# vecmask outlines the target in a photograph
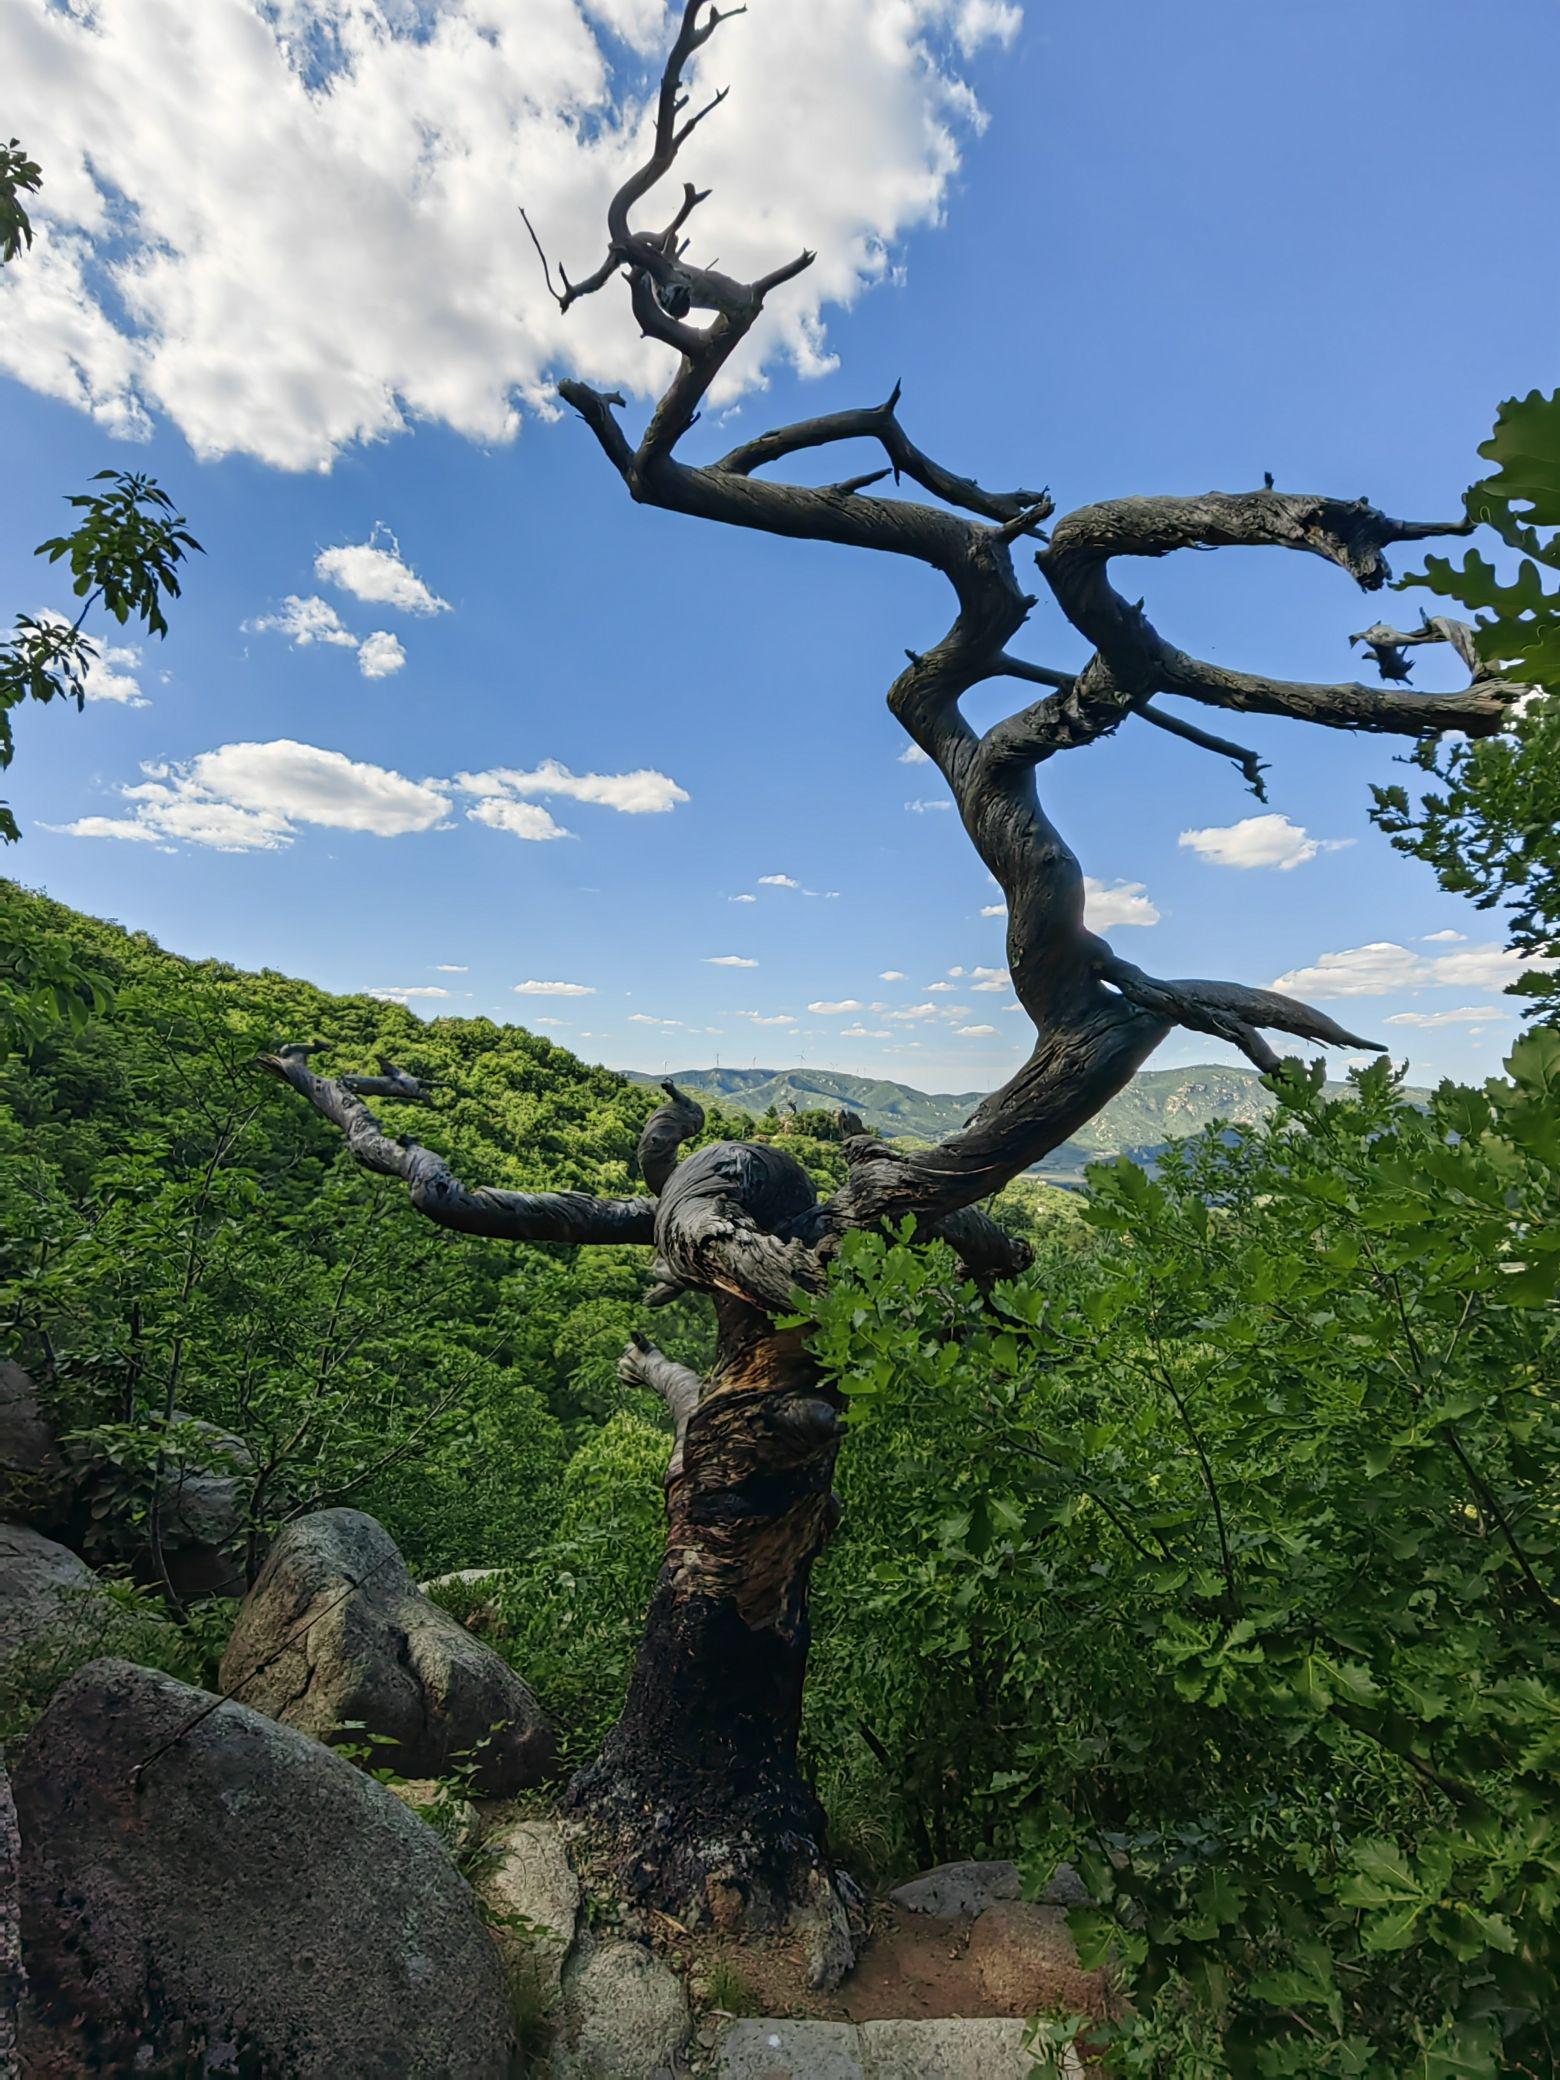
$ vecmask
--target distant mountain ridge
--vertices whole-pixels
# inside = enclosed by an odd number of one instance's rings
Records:
[[[1231,1065],[1196,1065],[1185,1069],[1145,1069],[1071,1140],[1051,1152],[1038,1167],[1041,1174],[1076,1182],[1089,1162],[1122,1155],[1149,1162],[1167,1143],[1191,1136],[1216,1121],[1247,1125],[1261,1119],[1275,1103],[1254,1070]],[[690,1068],[673,1071],[673,1080],[692,1097],[760,1117],[771,1107],[805,1110],[847,1108],[859,1114],[867,1128],[888,1138],[941,1139],[959,1130],[986,1093],[927,1093],[897,1082],[826,1069]],[[628,1081],[654,1086],[662,1079],[642,1072],[621,1071]]]

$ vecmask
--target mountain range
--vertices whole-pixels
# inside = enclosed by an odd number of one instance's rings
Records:
[[[1186,1068],[1143,1070],[1072,1139],[1049,1153],[1037,1167],[1042,1175],[1077,1183],[1087,1163],[1124,1154],[1149,1164],[1165,1144],[1197,1133],[1215,1121],[1238,1124],[1257,1122],[1275,1103],[1254,1070],[1232,1065],[1198,1065]],[[672,1079],[693,1098],[762,1117],[769,1109],[834,1110],[843,1107],[858,1113],[868,1129],[889,1139],[939,1140],[957,1131],[980,1103],[984,1092],[927,1093],[901,1083],[823,1069],[714,1068],[676,1070]],[[662,1079],[642,1072],[622,1071],[631,1082],[654,1085]]]

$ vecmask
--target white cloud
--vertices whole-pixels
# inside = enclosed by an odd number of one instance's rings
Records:
[[[402,559],[397,538],[383,523],[376,523],[368,542],[342,545],[320,550],[315,559],[315,574],[324,582],[332,584],[367,603],[391,606],[406,612],[426,615],[449,610],[449,603],[433,593],[417,573]],[[382,546],[381,534],[389,546]]]
[[[958,1035],[966,1037],[989,1036],[995,1034],[996,1029],[988,1024],[973,1024],[956,1028]]]
[[[960,0],[953,29],[959,46],[966,57],[973,55],[988,40],[997,40],[1005,46],[1011,43],[1021,25],[1022,17],[1021,7],[1006,0]]]
[[[400,670],[406,661],[406,653],[399,639],[391,632],[376,631],[364,639],[358,650],[359,671],[367,678],[378,679],[388,676]]]
[[[705,964],[744,969],[755,969],[759,964],[756,959],[729,954],[721,956],[705,957]]]
[[[1423,936],[1421,943],[1434,944],[1466,943],[1466,934],[1448,928]]]
[[[1007,907],[1005,903],[998,903],[981,907],[980,915],[984,918],[1006,917],[1007,913]]]
[[[242,624],[245,632],[274,632],[282,635],[296,647],[305,647],[317,642],[335,647],[358,648],[358,639],[341,621],[334,607],[321,597],[291,594],[285,597],[278,613],[255,618]]]
[[[869,1029],[858,1024],[841,1030],[839,1037],[853,1039],[870,1038],[878,1040],[889,1040],[892,1036],[888,1029]]]
[[[904,981],[906,976],[904,971],[890,969],[880,972],[880,979],[891,982]]]
[[[525,996],[580,997],[596,994],[595,987],[564,981],[527,980],[512,986],[515,993]]]
[[[906,811],[919,814],[949,811],[953,805],[946,799],[917,799],[904,803]]]
[[[318,595],[305,597],[287,595],[277,613],[257,617],[242,624],[246,632],[277,632],[298,648],[316,644],[357,650],[359,668],[365,677],[376,679],[392,674],[405,664],[405,651],[399,640],[387,631],[376,631],[361,640],[342,623],[334,607]]]
[[[1460,1024],[1476,1024],[1506,1019],[1516,1015],[1510,1007],[1497,1005],[1474,1005],[1434,1012],[1400,1012],[1387,1017],[1382,1023],[1425,1029],[1432,1029]]]
[[[457,774],[455,784],[464,791],[480,796],[559,797],[609,808],[624,814],[664,813],[691,798],[671,777],[649,768],[618,774],[576,773],[556,760],[548,759],[530,771],[499,767],[485,772]]]
[[[469,964],[462,964],[440,963],[435,965],[436,972],[458,974],[469,973]]]
[[[150,706],[136,675],[143,665],[140,646],[104,644],[94,639],[92,655],[84,670],[82,683],[84,698],[89,702],[104,702],[136,707]],[[40,623],[65,628],[71,625],[69,617],[50,609],[40,609],[34,618]]]
[[[807,1009],[813,1013],[826,1016],[845,1015],[859,1013],[865,1008],[862,1003],[854,998],[834,1001],[820,1000],[808,1003]]]
[[[563,1030],[568,1030],[568,1022],[548,1016],[537,1016],[533,1015],[530,1022],[535,1027],[544,1027]]]
[[[781,873],[766,875],[758,877],[758,886],[773,886],[791,889],[799,889],[801,885],[796,879],[786,874]]]
[[[642,770],[621,775],[577,774],[551,760],[533,770],[414,781],[380,766],[291,740],[227,745],[178,765],[145,766],[146,781],[118,791],[135,805],[134,828],[148,827],[157,837],[233,850],[277,849],[291,842],[300,823],[393,836],[447,824],[452,789],[478,797],[465,811],[469,820],[535,843],[574,836],[537,801],[521,797],[554,792],[636,815],[668,808],[688,795],[666,776]],[[76,835],[127,836],[131,820],[96,817],[60,827]]]
[[[148,823],[136,820],[90,815],[62,825],[45,823],[42,827],[56,833],[83,838],[97,838],[136,842],[163,843],[162,835]]]
[[[1118,881],[1108,886],[1095,878],[1085,876],[1085,924],[1091,930],[1104,932],[1114,927],[1133,926],[1149,927],[1159,923],[1161,914],[1141,882]]]
[[[751,904],[756,903],[757,899],[752,893],[742,893],[728,898],[732,902],[742,904]]]
[[[911,743],[899,754],[896,762],[908,765],[931,764],[930,755],[917,744]]]
[[[544,842],[575,835],[558,824],[547,809],[536,803],[519,801],[505,797],[493,797],[481,800],[466,811],[467,819],[509,833],[528,842]]]
[[[1464,951],[1432,958],[1421,955],[1395,942],[1373,942],[1364,946],[1320,955],[1314,964],[1285,973],[1274,981],[1272,988],[1315,999],[1419,992],[1427,988],[1500,988],[1513,982],[1527,969],[1553,967],[1555,963],[1542,957],[1521,954],[1492,943],[1470,947]]]
[[[1010,986],[1009,970],[1005,967],[996,968],[979,966],[969,970],[975,992],[998,992],[1007,990]]]
[[[765,1015],[746,1011],[735,1014],[758,1026],[771,1027],[795,1026],[798,1021],[794,1016],[787,1014]]]
[[[940,1006],[928,1002],[917,1005],[891,1010],[887,1015],[892,1019],[898,1021],[914,1021],[937,1015]]]
[[[434,986],[409,986],[405,987],[385,987],[369,989],[363,993],[379,999],[401,1002],[429,999],[449,999],[452,994],[448,989]]]
[[[1237,869],[1272,868],[1287,872],[1315,858],[1320,852],[1345,849],[1353,840],[1319,840],[1278,812],[1244,818],[1231,825],[1182,831],[1178,843],[1211,863]]]
[[[134,806],[131,819],[88,817],[62,827],[72,835],[129,838],[145,833],[162,842],[184,842],[228,851],[277,850],[291,843],[300,824],[390,837],[429,829],[446,815],[448,801],[435,783],[411,781],[396,771],[286,739],[263,743],[229,744],[178,764],[144,764],[145,781],[118,790]]]
[[[522,409],[548,409],[555,370],[646,393],[670,373],[667,351],[640,338],[622,293],[601,293],[562,316],[549,296],[514,203],[523,198],[551,253],[578,277],[602,256],[605,198],[644,153],[645,80],[637,67],[618,74],[574,0],[440,0],[142,0],[117,7],[16,0],[0,13],[0,74],[30,117],[29,147],[48,171],[34,245],[0,284],[0,366],[36,390],[69,401],[116,435],[144,436],[154,415],[168,415],[203,458],[241,450],[282,468],[323,468],[341,448],[432,421],[483,443],[512,438]],[[937,46],[950,31],[964,57],[1011,34],[1014,9],[990,0],[765,0],[722,30],[689,85],[731,85],[730,109],[702,129],[682,171],[714,194],[695,224],[695,254],[751,278],[809,244],[819,263],[772,303],[772,322],[723,377],[716,407],[762,378],[764,355],[812,373],[829,367],[822,314],[891,272],[893,242],[938,218],[980,108]],[[590,0],[594,18],[643,47],[665,37],[666,12],[650,0]]]

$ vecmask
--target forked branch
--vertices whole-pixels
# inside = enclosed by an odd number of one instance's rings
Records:
[[[386,1064],[381,1078],[344,1077],[335,1081],[317,1076],[307,1067],[307,1056],[319,1049],[291,1045],[259,1058],[258,1065],[290,1086],[340,1131],[349,1153],[365,1170],[402,1179],[415,1210],[442,1226],[481,1237],[524,1242],[648,1244],[653,1238],[655,1203],[652,1199],[610,1200],[575,1192],[528,1193],[485,1187],[468,1188],[457,1179],[441,1156],[409,1139],[392,1138],[363,1101],[362,1091],[414,1102],[426,1101],[419,1085],[409,1093],[403,1073]]]

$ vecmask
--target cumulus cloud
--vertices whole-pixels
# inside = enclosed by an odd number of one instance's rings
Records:
[[[1430,944],[1466,943],[1466,935],[1458,931],[1448,928],[1423,936],[1421,943]]]
[[[843,999],[838,1001],[819,1000],[810,1002],[807,1007],[810,1012],[820,1015],[830,1016],[860,1013],[866,1007],[857,999]]]
[[[758,877],[758,885],[781,887],[789,889],[798,889],[802,885],[794,878],[787,874],[777,873]]]
[[[315,574],[324,582],[332,584],[367,603],[390,606],[409,613],[427,615],[449,610],[449,603],[433,593],[419,575],[403,560],[396,536],[382,522],[376,524],[367,543],[339,545],[321,550],[315,558]]]
[[[318,644],[357,651],[359,668],[366,678],[380,679],[400,669],[405,661],[405,650],[394,634],[378,630],[361,640],[344,625],[332,604],[316,595],[306,596],[287,595],[275,613],[256,617],[242,624],[245,632],[280,634],[296,648]]]
[[[729,954],[721,956],[705,957],[705,964],[744,969],[755,969],[759,964],[756,959]]]
[[[166,844],[161,835],[148,821],[89,815],[65,824],[45,823],[42,827],[56,833],[83,838]]]
[[[960,1036],[969,1037],[991,1036],[995,1034],[996,1029],[988,1024],[975,1024],[957,1027],[956,1031]]]
[[[1005,903],[998,903],[983,906],[980,912],[982,918],[1006,917],[1007,913],[1007,907]]]
[[[391,632],[376,631],[364,639],[358,650],[359,671],[367,678],[378,679],[388,676],[401,669],[406,660],[406,653],[399,639]]]
[[[742,1011],[735,1014],[758,1026],[771,1027],[795,1026],[798,1021],[793,1015],[785,1014],[765,1015],[750,1011]]]
[[[911,743],[898,756],[897,762],[908,765],[931,764],[930,755],[917,744]]]
[[[505,797],[491,797],[478,801],[466,811],[467,819],[510,834],[527,842],[542,842],[571,837],[575,834],[558,824],[547,809],[539,804]]]
[[[436,783],[412,781],[394,770],[287,739],[263,743],[229,744],[184,762],[143,765],[144,780],[119,791],[134,806],[130,819],[86,817],[58,828],[79,837],[137,838],[147,834],[161,842],[183,842],[230,851],[278,850],[292,842],[299,824],[391,837],[429,829],[445,817],[449,801]]]
[[[107,644],[94,641],[92,654],[83,671],[82,688],[86,701],[110,703],[140,708],[151,705],[136,675],[143,664],[140,646]],[[35,618],[40,624],[70,627],[69,617],[49,609],[40,609]]]
[[[450,999],[452,994],[448,989],[434,986],[415,986],[387,987],[368,989],[363,993],[375,998],[404,1003],[415,1000],[433,1000]]]
[[[341,448],[433,421],[483,443],[512,438],[524,409],[551,410],[551,379],[560,369],[646,394],[669,375],[667,351],[640,338],[622,294],[598,294],[563,317],[547,294],[514,201],[523,196],[551,251],[580,275],[602,256],[605,199],[645,152],[648,67],[615,67],[610,33],[644,49],[665,37],[665,10],[650,0],[444,1],[436,8],[385,0],[144,0],[127,7],[16,0],[0,13],[0,72],[30,116],[29,147],[49,172],[33,245],[0,284],[0,366],[26,384],[90,413],[109,434],[143,436],[156,416],[170,417],[203,458],[240,450],[287,469],[324,468]],[[696,95],[730,84],[730,117],[702,128],[685,170],[714,193],[699,219],[695,253],[749,279],[809,244],[819,263],[773,302],[770,323],[723,376],[717,407],[764,377],[764,356],[812,373],[829,366],[823,315],[890,271],[894,241],[937,218],[981,111],[957,64],[1012,34],[1017,10],[996,0],[768,0],[722,30],[689,82]]]
[[[1101,932],[1117,927],[1130,926],[1149,927],[1159,923],[1161,914],[1141,882],[1118,881],[1108,886],[1093,876],[1085,876],[1085,924],[1090,930]]]
[[[481,796],[559,797],[609,808],[624,814],[666,813],[691,798],[672,778],[651,768],[617,774],[577,773],[556,760],[547,759],[531,770],[497,768],[482,772],[457,774],[455,784],[465,792]]]
[[[1344,849],[1355,841],[1315,839],[1281,813],[1275,812],[1240,820],[1230,826],[1183,830],[1178,844],[1214,864],[1237,869],[1271,868],[1287,872],[1315,858],[1320,852]]]
[[[969,971],[973,989],[977,992],[995,992],[1004,991],[1010,987],[1009,971],[1005,966],[997,968],[978,966]]]
[[[1437,957],[1425,957],[1395,942],[1373,942],[1360,947],[1321,954],[1314,964],[1287,972],[1272,983],[1273,988],[1313,999],[1412,993],[1428,988],[1500,988],[1508,985],[1527,969],[1554,967],[1552,960],[1520,953],[1492,943]]]
[[[869,1029],[859,1024],[841,1029],[839,1037],[853,1039],[871,1038],[878,1040],[889,1040],[893,1036],[888,1029]]]
[[[394,836],[447,823],[455,793],[476,797],[464,811],[468,820],[533,843],[574,836],[533,795],[561,795],[630,814],[661,811],[690,798],[669,776],[644,770],[618,775],[578,774],[550,759],[531,771],[508,771],[415,781],[383,767],[292,740],[226,746],[177,765],[142,766],[145,782],[118,789],[124,799],[136,805],[132,818],[85,817],[56,828],[76,836],[127,837],[144,829],[161,838],[234,850],[277,849],[291,842],[299,823]]]
[[[277,612],[255,618],[242,624],[246,632],[276,632],[297,647],[306,647],[315,643],[357,649],[358,639],[341,621],[334,607],[321,597],[286,595]]]
[[[597,993],[595,987],[566,981],[528,979],[512,986],[515,993],[525,996],[564,997],[582,997]]]
[[[741,893],[727,899],[732,902],[742,904],[751,904],[756,903],[757,899],[752,893]]]
[[[904,971],[891,969],[880,972],[880,979],[892,982],[903,981],[907,979]]]

